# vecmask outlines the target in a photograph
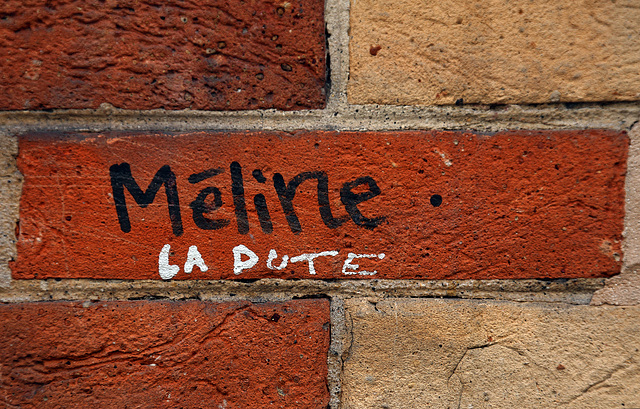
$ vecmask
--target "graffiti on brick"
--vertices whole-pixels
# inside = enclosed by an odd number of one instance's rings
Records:
[[[309,275],[316,275],[314,260],[319,257],[334,257],[339,256],[340,252],[336,250],[324,251],[317,253],[305,253],[292,257],[286,254],[282,256],[282,260],[278,266],[273,264],[278,257],[277,251],[271,248],[266,261],[266,267],[271,270],[284,270],[289,263],[307,262]],[[240,275],[243,271],[256,266],[261,259],[257,254],[246,246],[241,244],[233,248],[233,271],[236,276]],[[360,259],[377,259],[381,260],[385,258],[385,253],[373,254],[358,254],[349,252],[343,262],[341,272],[347,276],[355,275],[366,276],[374,276],[378,271],[364,271],[355,260]],[[158,274],[163,279],[170,279],[180,272],[180,265],[170,264],[171,244],[165,244],[160,252],[158,259]],[[196,245],[191,245],[189,249],[184,266],[184,272],[190,274],[196,265],[203,273],[209,269]]]
[[[337,218],[333,216],[329,200],[328,176],[325,171],[309,171],[300,173],[287,182],[279,172],[273,175],[273,185],[292,233],[303,231],[293,204],[298,186],[307,180],[316,180],[319,215],[326,226],[332,229],[338,228],[350,218],[357,225],[367,229],[373,229],[385,220],[385,216],[365,217],[358,208],[359,204],[378,196],[381,192],[375,180],[369,176],[364,176],[343,184],[340,190],[340,199],[348,215]],[[114,202],[121,230],[126,233],[132,230],[128,212],[125,189],[130,193],[137,205],[144,208],[152,203],[163,185],[166,193],[168,213],[174,235],[179,236],[183,234],[183,228],[178,187],[176,176],[169,165],[162,166],[156,173],[147,189],[143,191],[133,176],[129,163],[113,164],[109,169]],[[205,230],[217,230],[230,225],[229,219],[215,219],[205,216],[222,207],[223,201],[220,189],[214,186],[208,186],[199,191],[196,198],[189,203],[194,224],[199,228]],[[230,166],[231,184],[237,229],[239,234],[247,234],[250,230],[246,205],[242,168],[238,162],[232,162]],[[253,200],[262,231],[270,235],[274,229],[264,194],[256,194]],[[189,183],[196,184],[223,173],[222,168],[215,168],[192,174],[188,178]],[[251,173],[258,183],[267,183],[261,170],[257,169]],[[366,191],[355,193],[354,189],[367,185]]]
[[[307,171],[298,174],[287,182],[279,172],[273,175],[273,185],[290,229],[294,233],[302,232],[302,227],[294,207],[294,200],[297,188],[305,181],[315,181],[317,185],[318,212],[322,221],[329,229],[338,228],[349,219],[359,226],[372,230],[385,220],[385,216],[367,217],[358,209],[358,205],[379,195],[381,191],[375,180],[367,175],[343,184],[340,190],[340,199],[348,216],[334,217],[330,206],[328,176],[325,171]],[[183,226],[179,190],[176,176],[169,165],[164,165],[158,170],[147,188],[143,190],[133,176],[130,163],[113,164],[109,169],[115,209],[121,231],[127,233],[132,230],[125,190],[129,193],[137,205],[144,208],[153,203],[160,189],[164,187],[169,220],[175,237],[183,234]],[[196,198],[189,203],[193,222],[199,228],[205,230],[220,230],[232,224],[229,219],[214,218],[208,216],[223,206],[222,193],[218,187],[208,186],[199,191]],[[234,161],[230,166],[232,200],[238,234],[248,234],[250,230],[241,164]],[[309,275],[316,275],[314,259],[321,257],[337,257],[340,251],[332,250],[315,253],[305,253],[295,256],[283,255],[279,266],[272,265],[278,254],[275,249],[271,249],[265,265],[271,270],[283,270],[290,263],[307,262]],[[244,244],[233,248],[233,269],[235,276],[255,266],[261,258]],[[375,275],[377,271],[360,270],[354,260],[365,258],[384,259],[385,254],[359,254],[348,252],[340,271],[345,275]],[[264,194],[258,193],[253,199],[262,233],[273,234],[273,225]],[[159,253],[158,270],[161,279],[172,279],[180,270],[180,266],[170,263],[171,244],[165,244]],[[208,267],[195,244],[189,247],[183,271],[189,275],[196,265],[204,273]],[[191,174],[188,178],[189,183],[194,184],[206,181],[225,172],[221,168],[214,168]],[[267,180],[260,169],[254,169],[252,175],[257,182],[266,184]],[[438,194],[432,200],[435,206],[440,204],[442,199]],[[366,190],[358,193],[353,191],[361,186],[366,186]]]

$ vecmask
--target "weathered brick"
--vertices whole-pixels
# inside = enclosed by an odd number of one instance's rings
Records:
[[[506,132],[490,135],[459,132],[388,132],[208,133],[165,135],[90,134],[25,136],[20,139],[18,165],[26,180],[21,201],[17,262],[13,266],[13,278],[69,277],[134,279],[147,278],[203,279],[306,278],[392,278],[461,279],[602,277],[619,273],[624,209],[624,181],[628,140],[625,132],[592,131]],[[313,270],[301,254],[335,251],[315,259]],[[240,251],[240,244],[256,254],[258,262],[249,268],[249,256]],[[201,254],[203,263],[187,272]],[[155,177],[155,188],[142,195]],[[267,264],[271,249],[278,257]],[[353,259],[349,253],[372,256]],[[279,271],[284,255],[290,258]],[[239,261],[234,263],[234,248]]]
[[[479,301],[410,299],[389,299],[380,301],[348,300],[345,305],[349,318],[352,339],[345,354],[342,390],[342,408],[543,408],[586,409],[640,407],[640,307],[599,307]]]
[[[2,390],[0,396],[7,407],[70,408],[197,408],[201,407],[224,408],[274,407],[325,408],[329,399],[326,381],[329,338],[329,304],[327,300],[317,299],[274,303],[253,304],[246,302],[215,303],[195,301],[178,302],[150,301],[84,303],[65,302],[12,304],[0,305],[0,369]]]
[[[435,105],[461,103],[499,104],[510,103],[541,103],[565,101],[627,101],[640,99],[640,44],[637,40],[640,9],[635,1],[590,1],[552,0],[532,1],[492,0],[480,2],[449,0],[428,3],[409,0],[353,0],[351,4],[350,25],[350,64],[349,101],[360,104]]]
[[[66,108],[96,108],[105,103],[128,109],[177,109],[232,110],[267,108],[290,109],[319,108],[324,106],[325,50],[323,11],[324,3],[318,0],[298,0],[280,3],[275,2],[222,0],[208,1],[106,0],[35,1],[5,0],[0,5],[0,109],[7,110]]]

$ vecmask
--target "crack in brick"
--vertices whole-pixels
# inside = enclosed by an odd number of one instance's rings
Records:
[[[632,355],[621,363],[616,365],[610,370],[599,380],[588,385],[584,388],[574,397],[562,404],[568,405],[581,398],[585,395],[591,391],[599,388],[606,382],[613,377],[616,373],[626,369],[632,366],[636,361]]]

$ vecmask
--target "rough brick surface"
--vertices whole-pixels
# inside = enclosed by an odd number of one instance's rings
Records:
[[[34,1],[5,0],[0,5],[0,109],[11,110],[58,108],[96,108],[102,103],[109,103],[119,108],[134,109],[182,109],[229,110],[270,108],[287,109],[320,108],[324,105],[325,52],[324,39],[323,2],[316,0],[296,0],[289,2],[240,1],[228,0],[205,1],[107,0]]]
[[[491,135],[456,132],[399,132],[208,133],[177,135],[33,135],[20,138],[18,165],[25,178],[21,207],[17,263],[13,265],[13,278],[77,277],[100,278],[250,279],[267,277],[290,278],[404,278],[453,279],[602,277],[620,272],[627,134],[605,131],[568,131],[564,132],[507,132]],[[313,269],[302,254],[330,252],[313,259]],[[354,258],[350,254],[371,256]]]
[[[344,363],[342,407],[351,409],[362,408],[558,408],[567,409],[640,408],[640,307],[594,307],[521,303],[412,299],[390,299],[377,302],[350,300],[346,302],[352,338]]]
[[[0,400],[9,407],[36,408],[233,408],[266,407],[326,408],[329,398],[326,384],[329,337],[329,302],[320,299],[260,304],[241,302],[228,303],[136,301],[132,302],[8,304],[0,306],[0,320],[3,324],[0,336]]]
[[[506,103],[542,103],[563,101],[624,101],[640,99],[640,44],[637,40],[640,11],[635,0],[603,1],[544,0],[540,1],[513,0],[491,0],[480,2],[453,0],[426,3],[409,0],[352,0],[351,5],[350,34],[350,67],[349,100],[360,104],[435,105],[459,103],[501,104]]]

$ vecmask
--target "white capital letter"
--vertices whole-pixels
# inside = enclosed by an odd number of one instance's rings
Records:
[[[367,271],[355,271],[359,268],[359,264],[350,264],[354,259],[361,258],[375,258],[384,259],[385,255],[384,253],[376,254],[360,254],[348,253],[348,256],[343,265],[342,273],[346,275],[352,275],[356,274],[361,275],[374,275],[378,272],[376,271],[371,272]],[[352,270],[354,271],[346,271],[347,269]]]
[[[326,251],[319,253],[306,253],[292,258],[289,260],[293,263],[303,261],[307,261],[309,265],[309,273],[315,276],[316,272],[314,267],[313,260],[318,257],[323,256],[334,256],[338,255],[338,251]]]
[[[191,273],[193,269],[194,265],[198,266],[202,272],[207,272],[208,268],[203,259],[197,248],[198,247],[194,245],[189,248],[187,257],[187,261],[185,262],[184,269],[185,273]]]
[[[256,265],[260,258],[252,251],[243,245],[239,245],[233,248],[234,262],[234,274],[239,275],[242,271],[250,268]],[[250,258],[246,261],[242,261],[242,255],[246,255]]]
[[[276,250],[272,249],[271,249],[269,253],[269,256],[267,262],[267,266],[269,269],[276,270],[280,270],[284,269],[287,265],[288,264],[289,256],[287,255],[283,255],[281,264],[277,267],[273,266],[272,262],[277,258],[277,254]]]
[[[179,266],[169,264],[169,255],[171,247],[169,244],[163,245],[163,247],[159,255],[159,259],[158,263],[159,267],[159,273],[160,277],[164,280],[168,280],[174,277],[180,270]]]

